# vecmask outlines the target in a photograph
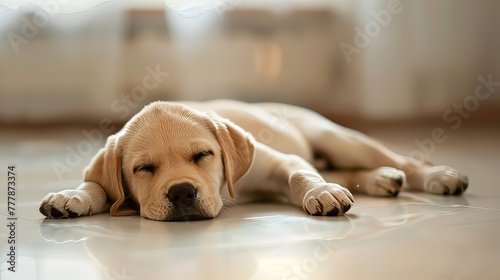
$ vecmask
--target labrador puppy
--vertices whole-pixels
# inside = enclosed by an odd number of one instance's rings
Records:
[[[289,105],[273,103],[252,104],[226,100],[208,102],[155,102],[147,106],[130,120],[120,132],[108,138],[104,148],[99,151],[84,172],[84,181],[77,189],[48,194],[41,202],[40,212],[48,218],[70,218],[108,212],[114,216],[132,215],[138,213],[143,217],[157,221],[196,220],[216,217],[225,204],[258,199],[283,200],[300,207],[310,215],[334,216],[342,215],[350,209],[354,201],[350,189],[376,196],[397,196],[403,187],[439,194],[459,195],[467,189],[468,178],[448,166],[437,166],[397,154],[362,133],[338,125],[310,110]]]

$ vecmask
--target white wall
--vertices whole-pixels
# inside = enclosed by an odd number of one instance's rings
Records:
[[[364,78],[363,82],[364,86],[362,102],[365,115],[375,118],[408,117],[430,114],[441,114],[446,108],[472,94],[478,83],[477,77],[481,75],[487,77],[490,73],[500,81],[500,70],[498,66],[500,43],[500,17],[498,17],[499,1],[434,1],[400,1],[401,13],[391,15],[392,19],[386,27],[382,27],[378,36],[373,37],[370,45],[363,50],[361,61]],[[387,8],[388,1],[377,1],[365,0],[357,2],[360,16],[357,25],[364,28],[369,21],[373,20],[372,12],[379,13]],[[499,104],[500,98],[492,96],[488,103]]]
[[[299,104],[342,115],[356,115],[382,119],[419,117],[427,115],[439,115],[453,104],[473,94],[478,83],[477,77],[492,74],[495,81],[500,80],[500,31],[499,2],[494,0],[447,0],[399,1],[399,13],[391,15],[391,20],[371,37],[368,44],[347,58],[341,48],[342,43],[355,46],[356,28],[363,30],[374,21],[373,13],[380,14],[388,9],[389,0],[327,1],[293,1],[285,5],[270,5],[268,1],[238,1],[232,0],[190,17],[158,2],[147,7],[110,2],[81,13],[51,16],[48,23],[16,53],[8,37],[10,33],[20,34],[25,24],[23,17],[33,17],[37,10],[24,8],[0,14],[0,122],[33,121],[43,122],[67,118],[98,120],[105,116],[116,117],[109,106],[143,82],[147,67],[158,66],[171,74],[168,79],[157,86],[135,107],[130,110],[131,115],[147,102],[159,99],[193,99],[236,98],[254,101],[269,100]],[[496,108],[500,106],[500,94],[493,94],[488,100],[479,104],[481,108]]]

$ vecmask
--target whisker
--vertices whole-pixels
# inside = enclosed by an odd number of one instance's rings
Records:
[[[238,207],[237,201],[234,199],[230,197],[228,197],[222,196],[221,198],[223,202],[223,207],[227,206],[231,206]]]

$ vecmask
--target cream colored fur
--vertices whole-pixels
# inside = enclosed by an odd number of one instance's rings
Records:
[[[306,213],[317,215],[342,215],[350,209],[354,202],[350,189],[376,196],[396,196],[403,187],[412,188],[438,194],[461,194],[468,186],[467,178],[454,169],[444,166],[435,166],[396,154],[364,134],[335,124],[316,113],[303,108],[274,103],[252,104],[226,100],[218,100],[210,102],[156,102],[147,106],[129,121],[120,132],[109,137],[105,146],[94,158],[84,172],[84,181],[77,189],[48,194],[41,203],[40,212],[49,218],[72,217],[109,212],[115,216],[139,213],[144,217],[155,220],[187,220],[191,217],[212,218],[219,214],[224,205],[252,199],[282,199],[302,208]],[[167,194],[172,186],[186,183],[195,187],[197,194],[192,206],[183,209],[173,205],[167,198]],[[199,152],[204,152],[199,161],[194,160]]]

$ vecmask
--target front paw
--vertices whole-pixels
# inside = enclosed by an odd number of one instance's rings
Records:
[[[49,218],[72,218],[80,216],[91,215],[92,213],[92,206],[91,199],[88,194],[84,191],[78,190],[66,190],[56,193],[49,193],[42,201],[39,208],[40,213]]]
[[[352,194],[345,188],[337,184],[325,183],[321,185],[313,188],[306,193],[303,200],[303,209],[308,213],[312,215],[325,216],[340,216],[347,212],[350,209],[354,202]]]

